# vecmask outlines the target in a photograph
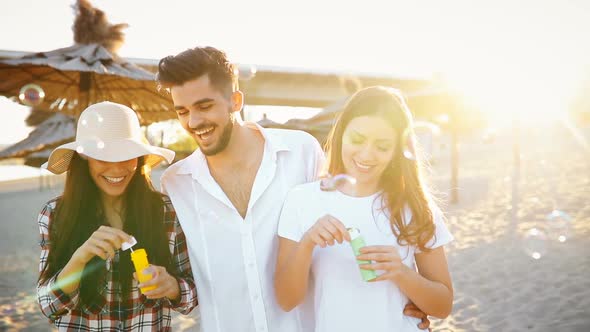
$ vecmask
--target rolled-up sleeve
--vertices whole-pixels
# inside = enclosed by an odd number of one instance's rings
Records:
[[[173,232],[170,233],[170,244],[173,255],[173,261],[176,271],[175,275],[180,289],[180,295],[179,299],[170,302],[172,309],[182,314],[188,314],[198,305],[197,292],[190,263],[186,239],[181,226],[172,207],[170,202],[167,207],[166,215],[173,220]]]

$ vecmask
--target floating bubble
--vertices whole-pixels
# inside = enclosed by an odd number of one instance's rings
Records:
[[[567,241],[569,234],[570,227],[571,221],[571,217],[566,213],[562,211],[558,210],[554,210],[546,216],[547,226],[548,233],[550,238],[562,243]]]
[[[449,121],[449,115],[447,114],[441,114],[435,117],[435,121],[441,124],[447,124]]]
[[[335,191],[340,189],[347,184],[352,185],[353,189],[357,182],[355,178],[346,174],[336,174],[338,175],[331,176],[321,179],[320,184],[320,189],[323,191]]]
[[[416,139],[411,129],[406,129],[402,135],[402,139],[401,143],[402,149],[402,153],[405,158],[411,160],[416,160]]]
[[[81,146],[79,146],[76,148],[76,152],[79,154],[83,154],[84,153],[84,149],[83,146],[79,145]]]
[[[81,122],[82,125],[86,127],[87,125],[88,127],[88,121],[85,119],[84,118]]]
[[[105,147],[105,143],[102,141],[98,141],[97,144],[97,148],[99,149],[103,149]]]
[[[433,156],[436,137],[440,135],[441,131],[440,127],[434,123],[423,121],[415,121],[413,129],[415,142],[413,143],[418,143],[423,153],[426,160],[431,160]],[[404,151],[404,156],[409,159],[413,159],[411,155],[409,155],[410,151],[406,151]],[[415,153],[413,153],[414,158],[415,160]],[[409,154],[406,157],[406,152]]]
[[[235,67],[235,72],[236,70],[239,79],[244,81],[248,81],[254,78],[257,72],[257,68],[255,66],[251,65],[240,65]]]
[[[524,249],[526,253],[534,259],[537,260],[541,258],[546,254],[546,243],[547,237],[544,231],[540,229],[536,228],[532,228],[525,233],[524,238]]]
[[[45,97],[45,93],[43,89],[39,85],[35,84],[26,84],[20,89],[19,96],[19,100],[24,104],[30,106],[35,106],[40,105],[43,101]]]

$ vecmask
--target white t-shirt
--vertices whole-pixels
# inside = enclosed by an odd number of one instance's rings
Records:
[[[349,243],[345,242],[324,248],[318,247],[314,249],[311,267],[310,288],[305,301],[298,310],[302,320],[308,322],[315,319],[315,331],[329,332],[334,331],[369,331],[373,332],[386,331],[420,331],[417,326],[420,320],[403,315],[403,309],[409,300],[394,283],[386,281],[366,282],[362,280],[357,262]],[[380,211],[381,197],[378,193],[367,197],[350,197],[338,191],[329,192],[320,190],[318,181],[311,183],[299,185],[290,191],[284,204],[278,230],[279,236],[299,242],[304,233],[322,216],[329,214],[340,220],[345,226],[358,228],[367,245],[389,245],[397,247],[404,264],[410,267],[415,267],[414,255],[417,251],[416,246],[399,246],[391,230],[388,218]],[[434,219],[436,228],[435,235],[428,244],[428,248],[435,248],[450,242],[453,238],[444,223],[439,209],[432,203]],[[411,219],[411,210],[407,207],[404,212],[404,222],[408,223]]]

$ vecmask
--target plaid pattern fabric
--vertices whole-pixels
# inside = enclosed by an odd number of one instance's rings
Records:
[[[98,285],[105,300],[102,305],[92,307],[79,305],[78,291],[68,295],[57,286],[55,281],[58,273],[45,282],[37,284],[37,297],[42,313],[51,320],[60,331],[170,331],[171,320],[170,309],[174,310],[187,315],[197,304],[197,295],[188,256],[186,240],[171,203],[167,196],[163,196],[165,204],[165,222],[169,241],[169,247],[177,272],[180,289],[180,299],[174,303],[167,299],[149,300],[143,296],[137,286],[137,281],[132,281],[131,295],[128,300],[122,301],[121,288],[118,279],[117,263],[119,259],[120,250],[117,250],[111,264],[107,264],[108,269],[103,283]],[[41,240],[40,271],[46,266],[48,255],[51,249],[51,243],[48,231],[58,198],[48,202],[38,216]]]

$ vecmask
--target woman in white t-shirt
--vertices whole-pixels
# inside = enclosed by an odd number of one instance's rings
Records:
[[[320,189],[320,181],[297,186],[289,193],[283,208],[278,231],[280,245],[275,276],[275,290],[278,303],[287,312],[297,307],[303,331],[418,331],[419,320],[403,314],[404,306],[411,301],[426,314],[441,318],[448,316],[452,309],[453,289],[443,246],[453,239],[444,223],[442,213],[429,197],[420,177],[419,162],[411,158],[404,158],[404,146],[410,145],[404,137],[411,133],[412,123],[411,115],[400,93],[393,89],[382,87],[370,87],[357,92],[347,103],[328,139],[328,170],[330,174],[345,174],[356,179],[356,185],[346,183],[333,192]],[[366,243],[359,256],[355,258],[350,245],[350,227],[359,230]],[[365,270],[374,270],[378,277],[368,282],[362,279],[359,267]],[[372,261],[368,264],[358,265],[356,259]]]

